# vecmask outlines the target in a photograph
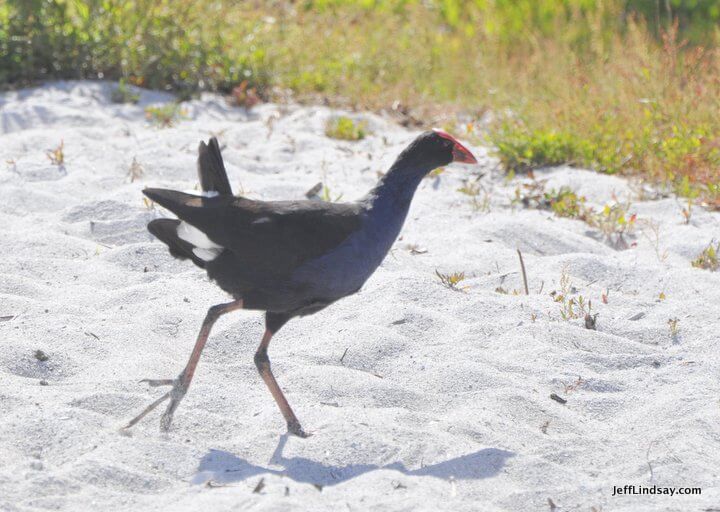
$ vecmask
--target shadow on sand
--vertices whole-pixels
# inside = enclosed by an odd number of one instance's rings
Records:
[[[513,456],[513,452],[499,449],[487,448],[442,462],[411,470],[406,468],[402,462],[396,462],[382,466],[371,464],[352,464],[345,466],[332,466],[301,457],[286,458],[281,454],[288,439],[287,433],[281,437],[268,465],[279,466],[283,469],[275,469],[253,464],[228,452],[220,450],[211,450],[201,459],[197,473],[193,479],[193,483],[200,484],[210,481],[217,483],[227,483],[238,482],[259,475],[273,474],[288,477],[297,482],[328,486],[336,485],[371,471],[382,469],[394,470],[408,476],[430,476],[443,479],[454,478],[458,480],[469,479],[481,479],[491,477],[497,474],[505,464],[506,459]]]

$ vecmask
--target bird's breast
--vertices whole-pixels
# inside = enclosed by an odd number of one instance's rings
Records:
[[[324,255],[304,263],[293,275],[293,280],[314,296],[332,299],[337,299],[358,291],[382,262],[398,235],[404,220],[404,215],[400,218],[379,219],[367,218],[360,229],[352,234],[336,248]]]

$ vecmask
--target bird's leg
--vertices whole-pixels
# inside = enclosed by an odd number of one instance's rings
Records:
[[[267,352],[268,346],[273,334],[269,329],[266,329],[261,342],[255,354],[254,359],[257,368],[261,376],[281,411],[287,423],[288,432],[299,437],[304,438],[309,437],[309,434],[305,433],[278,384],[271,370],[270,361]]]
[[[161,419],[161,430],[165,431],[169,430],[175,410],[186,393],[191,382],[201,355],[210,333],[212,327],[217,319],[224,314],[244,307],[242,299],[233,302],[212,306],[208,311],[200,330],[192,353],[185,367],[176,379],[145,379],[140,382],[146,382],[152,387],[172,385],[172,389],[164,395],[151,404],[137,416],[131,420],[125,428],[132,427],[161,403],[169,398],[170,402]]]

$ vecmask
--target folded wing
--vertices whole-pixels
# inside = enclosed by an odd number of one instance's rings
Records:
[[[201,197],[165,189],[147,189],[143,192],[147,197],[176,214],[182,222],[178,226],[178,239],[191,245],[193,255],[207,263],[226,250],[232,252],[238,264],[270,277],[287,276],[304,262],[330,252],[361,226],[360,206],[353,203],[342,204],[312,201],[285,201],[271,202],[255,201],[240,197],[221,195],[213,197]]]

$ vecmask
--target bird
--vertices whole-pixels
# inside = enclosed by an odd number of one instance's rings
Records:
[[[178,219],[166,218],[153,219],[147,226],[150,233],[165,244],[173,257],[188,260],[206,271],[208,277],[234,300],[208,308],[187,364],[175,379],[143,379],[150,387],[169,386],[170,390],[148,406],[123,428],[131,428],[164,401],[170,400],[160,420],[160,431],[170,430],[175,411],[187,392],[214,323],[223,315],[240,309],[264,311],[265,330],[254,356],[254,364],[285,419],[288,433],[303,438],[308,437],[272,373],[268,351],[270,341],[290,319],[317,313],[340,299],[355,294],[380,265],[400,233],[415,193],[422,179],[433,170],[451,163],[478,164],[473,154],[450,134],[438,129],[421,133],[400,154],[374,187],[358,201],[341,203],[310,200],[261,201],[233,195],[217,139],[199,143],[197,166],[202,196],[168,189],[147,188],[142,191],[146,197],[176,215]]]

